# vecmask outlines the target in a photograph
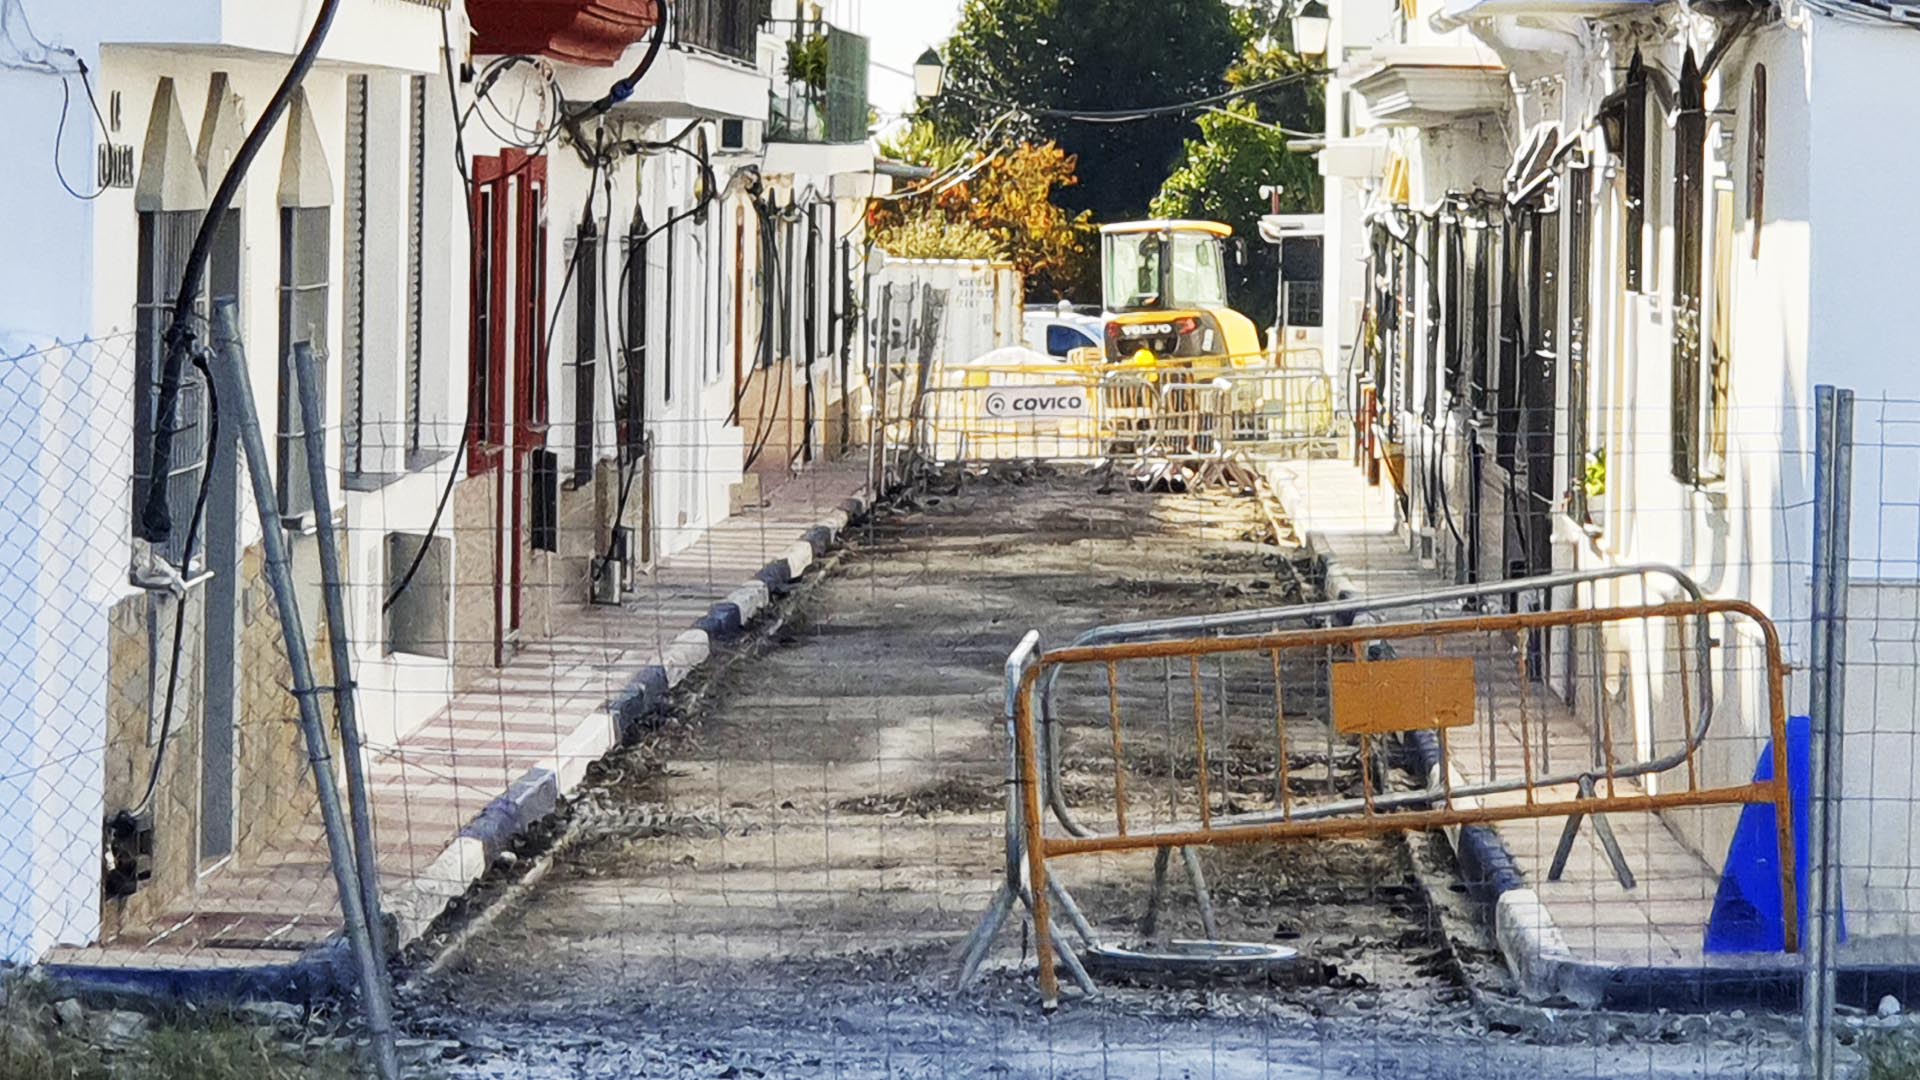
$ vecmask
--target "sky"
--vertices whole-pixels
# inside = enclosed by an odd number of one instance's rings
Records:
[[[943,44],[957,24],[963,0],[863,0],[860,12],[861,30],[872,40],[872,58],[875,63],[907,71],[928,47]],[[871,73],[871,99],[886,119],[912,109],[914,102],[912,79],[877,68]]]

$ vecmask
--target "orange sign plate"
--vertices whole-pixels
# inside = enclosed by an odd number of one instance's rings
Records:
[[[1336,731],[1349,735],[1374,735],[1467,726],[1474,722],[1477,693],[1474,661],[1470,658],[1413,658],[1336,664],[1332,666],[1332,703]]]

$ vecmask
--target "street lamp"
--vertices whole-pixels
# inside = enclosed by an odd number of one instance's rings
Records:
[[[1321,0],[1307,0],[1295,12],[1291,20],[1294,51],[1304,57],[1324,57],[1328,50],[1331,22],[1329,10]]]
[[[915,63],[913,74],[917,96],[923,100],[929,100],[940,96],[944,87],[945,67],[943,60],[936,49],[930,47]]]

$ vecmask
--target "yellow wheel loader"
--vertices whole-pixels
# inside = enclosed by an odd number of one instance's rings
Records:
[[[1229,306],[1226,275],[1233,230],[1225,224],[1198,221],[1156,220],[1109,225],[1102,228],[1104,299],[1106,314],[1105,359],[1110,363],[1134,363],[1196,372],[1262,365],[1265,360],[1255,323]]]
[[[1150,448],[1173,456],[1212,455],[1228,445],[1235,414],[1257,406],[1258,389],[1235,388],[1223,401],[1220,379],[1238,369],[1258,367],[1266,362],[1254,322],[1230,307],[1226,279],[1234,231],[1227,225],[1204,221],[1152,220],[1109,225],[1102,228],[1105,334],[1103,357],[1108,366],[1103,395],[1111,446],[1123,453]]]

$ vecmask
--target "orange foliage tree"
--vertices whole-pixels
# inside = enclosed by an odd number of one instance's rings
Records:
[[[1090,213],[1071,215],[1052,200],[1056,191],[1078,184],[1075,159],[1051,143],[1006,145],[959,183],[933,182],[925,193],[873,204],[872,226],[877,244],[885,249],[889,235],[910,229],[924,233],[928,220],[966,226],[995,238],[1001,256],[1015,265],[1026,277],[1029,298],[1038,301],[1069,298],[1090,304],[1098,300],[1097,264],[1098,232]]]

